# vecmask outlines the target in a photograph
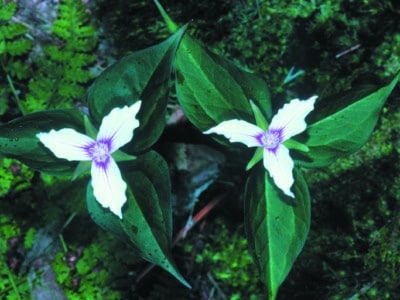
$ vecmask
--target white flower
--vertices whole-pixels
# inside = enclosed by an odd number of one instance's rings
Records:
[[[141,100],[132,105],[119,108],[114,108],[108,115],[103,118],[96,140],[86,135],[80,133],[70,128],[66,128],[59,130],[52,130],[47,133],[39,133],[36,135],[45,146],[53,152],[55,156],[72,161],[91,161],[91,171],[93,191],[95,198],[103,207],[108,208],[116,215],[122,218],[122,207],[127,199],[125,194],[127,185],[122,178],[120,171],[116,163],[111,154],[130,141],[133,137],[133,130],[139,126],[139,122],[136,117],[141,105]]]
[[[223,135],[232,142],[239,142],[251,147],[263,147],[263,162],[264,166],[278,187],[288,196],[294,197],[294,193],[290,190],[294,182],[293,173],[293,169],[294,163],[289,154],[289,150],[283,143],[292,137],[300,133],[306,129],[305,117],[314,109],[314,104],[317,96],[313,96],[307,100],[303,101],[296,99],[291,100],[290,103],[284,105],[273,118],[267,130],[261,128],[245,121],[236,119],[223,122],[203,133],[207,134],[214,133]]]

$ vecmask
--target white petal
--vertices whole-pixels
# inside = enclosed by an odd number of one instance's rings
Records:
[[[126,184],[123,180],[119,169],[115,161],[110,157],[109,161],[103,165],[93,162],[91,170],[93,191],[94,195],[96,199],[104,208],[108,208],[115,214],[122,219],[122,207],[127,200],[125,192],[126,190]]]
[[[258,137],[264,133],[262,129],[257,126],[242,120],[233,119],[233,120],[225,121],[209,129],[203,133],[208,134],[214,133],[223,135],[231,141],[229,142],[240,142],[250,147],[258,147],[262,145]]]
[[[277,187],[281,189],[285,194],[289,196],[294,197],[294,195],[290,189],[294,182],[293,173],[293,168],[294,164],[289,154],[289,149],[282,145],[280,145],[273,151],[269,149],[264,149],[264,155],[263,160],[264,166],[268,171],[270,175],[273,179]]]
[[[91,138],[72,129],[68,128],[66,128],[59,130],[52,130],[47,133],[39,133],[36,135],[43,144],[54,153],[55,156],[72,161],[76,161],[89,160],[91,159],[85,149],[87,147],[95,142]]]
[[[307,125],[305,121],[306,116],[314,109],[314,104],[316,100],[317,96],[313,96],[308,99],[302,101],[298,99],[294,99],[290,101],[290,103],[284,105],[277,113],[273,118],[269,126],[269,130],[274,129],[278,130],[281,129],[283,130],[283,141],[287,140],[293,136],[298,134],[305,130]]]
[[[133,130],[139,126],[139,122],[136,117],[141,105],[141,100],[128,107],[129,106],[125,106],[121,108],[116,108],[112,109],[108,115],[103,118],[97,137],[97,141],[104,140],[111,141],[111,148],[110,153],[115,151],[130,141],[133,137]]]

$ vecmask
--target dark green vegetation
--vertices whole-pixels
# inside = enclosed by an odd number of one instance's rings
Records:
[[[242,202],[234,196],[225,199],[217,209],[225,227],[211,215],[203,230],[197,229],[187,235],[184,252],[180,246],[176,251],[181,270],[194,287],[192,292],[182,288],[164,272],[152,271],[136,286],[133,281],[146,265],[138,265],[133,251],[115,241],[94,225],[86,213],[82,184],[70,185],[60,180],[34,173],[15,161],[3,159],[0,177],[1,187],[1,255],[6,256],[7,267],[1,268],[0,296],[9,299],[29,299],[28,272],[30,265],[22,267],[23,262],[39,237],[39,229],[51,227],[55,233],[50,236],[56,245],[60,239],[64,242],[49,254],[57,281],[70,299],[95,298],[118,299],[139,294],[150,299],[158,299],[163,295],[172,299],[198,299],[200,294],[214,295],[215,299],[236,299],[238,294],[259,299],[263,289],[248,276],[256,276],[248,262],[243,232],[235,228],[242,223]],[[189,32],[218,53],[222,53],[247,69],[264,75],[268,80],[274,100],[311,94],[328,95],[353,86],[381,83],[400,68],[400,8],[397,1],[360,0],[342,1],[180,1],[162,2],[176,22],[189,23]],[[280,299],[395,299],[399,297],[398,289],[400,262],[400,177],[399,152],[400,96],[397,88],[390,98],[371,140],[358,152],[319,171],[307,173],[312,197],[312,229],[304,250],[281,289]],[[33,36],[28,18],[22,22],[14,1],[0,7],[0,109],[3,123],[20,114],[50,108],[85,104],[85,91],[96,72],[94,67],[104,67],[110,61],[164,39],[169,35],[152,1],[92,1],[87,8],[80,0],[64,0],[58,9],[55,21],[39,27],[52,29]],[[216,183],[214,189],[232,189],[231,185],[242,186],[241,170],[227,164],[222,172],[223,183]],[[292,66],[305,71],[304,75],[288,83],[282,84]],[[210,191],[202,196],[196,208],[202,207],[210,201]],[[79,258],[74,268],[67,263],[72,254]],[[178,220],[174,230],[186,222],[186,217]],[[247,271],[237,274],[238,265]]]

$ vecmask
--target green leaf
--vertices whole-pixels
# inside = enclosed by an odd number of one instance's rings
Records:
[[[378,89],[369,86],[351,90],[339,95],[325,99],[317,103],[313,113],[310,113],[311,123],[306,131],[302,136],[302,141],[310,150],[306,153],[302,153],[297,157],[301,165],[308,167],[320,167],[328,165],[333,162],[338,158],[354,152],[364,145],[370,136],[377,122],[380,112],[388,97],[397,83],[400,77],[400,71],[391,81],[388,85]]]
[[[132,104],[139,100],[143,101],[138,116],[140,127],[135,132],[135,137],[128,150],[135,152],[140,152],[150,147],[160,137],[165,125],[165,112],[168,99],[169,81],[173,62],[178,45],[184,33],[185,28],[181,28],[167,40],[157,45],[134,53],[123,58],[100,75],[89,89],[88,100],[89,111],[94,120],[99,123],[106,114],[113,108]]]
[[[255,152],[254,154],[248,163],[246,167],[246,170],[249,170],[260,161],[263,159],[264,152],[264,148],[262,147],[257,147]]]
[[[257,126],[264,130],[267,130],[268,128],[268,122],[263,114],[256,104],[251,100],[250,99],[250,103]]]
[[[56,175],[68,175],[73,173],[77,163],[58,158],[40,142],[36,135],[38,132],[48,132],[53,129],[57,130],[63,128],[72,128],[80,132],[84,132],[83,119],[82,115],[79,111],[70,109],[63,109],[61,110],[52,110],[34,113],[16,119],[4,125],[0,126],[0,154],[17,159],[34,169],[44,172]]]
[[[166,163],[163,158],[154,151],[151,151],[143,155],[137,156],[136,160],[125,163],[120,163],[121,169],[128,186],[127,191],[127,203],[123,208],[123,219],[121,220],[107,209],[105,209],[95,200],[91,186],[89,185],[87,196],[88,208],[91,215],[94,221],[103,228],[112,232],[124,240],[129,240],[131,244],[143,258],[160,266],[177,278],[184,286],[190,286],[178,271],[173,261],[170,251],[172,232],[172,215],[170,199],[170,182],[169,171]]]
[[[210,128],[226,120],[237,119],[245,120],[254,124],[255,120],[249,101],[253,100],[267,117],[271,117],[271,108],[269,95],[267,86],[265,81],[253,74],[248,73],[240,69],[226,59],[208,51],[192,38],[185,36],[178,50],[175,64],[176,74],[176,86],[178,99],[186,115],[191,122],[202,131]]]
[[[178,49],[175,62],[176,80],[176,88],[178,99],[188,119],[198,128],[202,131],[206,130],[226,120],[235,119],[240,119],[255,123],[254,115],[249,102],[250,99],[256,103],[263,113],[266,118],[271,118],[271,109],[270,98],[267,85],[264,80],[255,75],[242,70],[226,59],[209,51],[198,42],[187,35],[185,35]],[[177,27],[168,16],[159,3],[155,1],[169,29],[173,31]]]
[[[12,1],[5,4],[1,4],[0,7],[0,21],[9,21],[16,12],[17,8],[17,3]]]
[[[260,167],[253,170],[248,179],[245,192],[245,223],[249,246],[252,251],[255,262],[258,267],[262,282],[266,285],[268,293],[268,299],[276,299],[277,293],[280,286],[285,279],[291,269],[293,264],[303,247],[309,231],[310,223],[310,197],[306,183],[300,171],[295,169],[294,173],[295,179],[293,190],[296,197],[295,199],[285,196],[274,184],[264,168],[260,164]]]

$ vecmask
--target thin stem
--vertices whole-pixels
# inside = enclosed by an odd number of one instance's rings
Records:
[[[17,298],[18,300],[22,300],[22,299],[16,284],[15,283],[13,276],[7,264],[5,262],[4,264],[6,267],[7,274],[11,284],[14,291],[17,296]]]
[[[11,77],[7,74],[6,76],[11,90],[16,100],[18,108],[24,116],[26,113],[26,112],[23,107],[21,103],[21,101],[19,97],[12,81]]]

